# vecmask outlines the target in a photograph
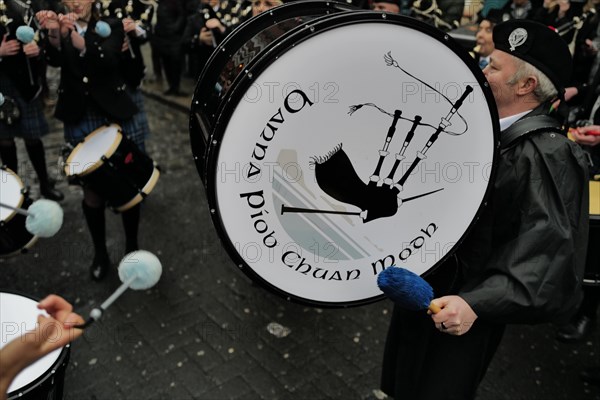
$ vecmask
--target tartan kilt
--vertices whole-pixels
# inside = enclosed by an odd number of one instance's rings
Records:
[[[148,121],[144,106],[144,100],[142,92],[140,88],[131,89],[127,86],[127,91],[139,111],[133,117],[127,127],[128,137],[136,143],[140,149],[144,151],[144,142],[150,135],[150,130]],[[141,142],[141,146],[137,144]]]
[[[83,141],[86,136],[105,125],[112,123],[118,124],[121,128],[124,135],[129,139],[134,142],[141,151],[145,152],[144,134],[134,120],[136,116],[124,121],[121,121],[107,118],[107,116],[97,110],[93,107],[88,107],[82,119],[77,123],[64,123],[64,133],[65,141],[74,146]]]
[[[49,128],[43,110],[43,104],[40,95],[30,102],[26,102],[19,93],[16,87],[8,76],[0,71],[0,91],[5,97],[9,97],[16,101],[19,107],[21,114],[20,120],[16,124],[10,125],[0,122],[0,139],[8,139],[18,137],[26,139],[37,139],[49,133]]]

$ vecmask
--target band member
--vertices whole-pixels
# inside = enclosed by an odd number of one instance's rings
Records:
[[[156,68],[160,64],[164,70],[168,86],[168,89],[163,93],[166,95],[181,96],[180,87],[182,71],[183,52],[181,42],[187,16],[185,9],[183,0],[163,0],[158,3],[157,11],[157,20],[151,42],[153,57],[157,57],[158,63],[154,63]]]
[[[382,382],[382,389],[396,399],[472,399],[502,338],[507,323],[566,322],[576,311],[582,297],[581,280],[584,268],[588,225],[587,165],[582,149],[564,136],[559,117],[547,114],[553,99],[561,96],[571,74],[571,56],[565,43],[554,31],[541,24],[526,20],[511,20],[497,25],[493,32],[495,48],[491,55],[491,62],[483,71],[492,89],[500,119],[501,148],[493,190],[481,217],[453,257],[435,271],[450,276],[440,279],[433,275],[429,279],[438,298],[432,301],[443,309],[430,316],[423,312],[410,312],[395,308],[385,348]],[[453,265],[458,272],[452,277]]]
[[[482,17],[481,21],[480,21],[476,35],[476,46],[474,50],[479,65],[483,70],[489,63],[490,55],[494,49],[494,45],[492,35],[493,29],[495,25],[502,21],[502,14],[500,10],[496,9],[492,9],[487,13],[486,17]]]
[[[25,3],[11,1],[5,2],[0,0],[0,90],[6,102],[10,102],[12,107],[19,110],[20,117],[0,120],[0,156],[2,163],[18,174],[18,165],[17,150],[14,138],[19,137],[24,140],[27,153],[39,179],[41,195],[52,200],[59,201],[64,198],[63,194],[54,188],[54,182],[49,178],[46,163],[45,150],[41,138],[49,132],[48,125],[44,115],[41,97],[43,70],[40,48],[33,36],[27,43],[18,39],[16,33],[19,27],[35,25],[33,19],[34,9],[39,10],[41,6],[41,2]]]
[[[145,140],[150,136],[150,130],[145,108],[143,95],[141,89],[142,82],[145,76],[146,68],[141,48],[148,40],[150,35],[150,21],[152,16],[153,8],[142,3],[138,0],[117,0],[111,2],[105,14],[115,16],[122,21],[125,35],[120,60],[120,68],[126,83],[126,90],[139,110],[126,125],[128,137],[134,141],[140,150],[145,151]]]
[[[36,14],[42,28],[46,30],[48,43],[46,54],[49,65],[61,66],[61,80],[55,114],[64,124],[65,140],[73,145],[81,141],[87,135],[105,124],[115,122],[121,126],[125,135],[140,147],[144,148],[143,135],[130,136],[132,119],[139,110],[127,93],[125,79],[122,72],[121,57],[125,38],[122,20],[112,17],[107,17],[102,20],[110,26],[109,35],[98,33],[95,29],[100,20],[99,7],[94,7],[93,0],[63,1],[70,13],[58,14],[47,10],[41,11]],[[92,237],[94,248],[94,257],[90,269],[92,279],[97,280],[104,278],[110,265],[105,236],[105,200],[88,187],[84,186],[83,212]],[[137,238],[140,212],[139,205],[122,213],[126,239],[126,253],[138,249]]]
[[[49,295],[38,304],[38,308],[47,312],[50,317],[39,316],[35,330],[27,333],[18,338],[11,341],[0,350],[0,399],[6,399],[7,391],[14,378],[26,367],[49,353],[66,345],[83,334],[83,330],[77,329],[72,326],[84,323],[83,317],[73,312],[71,304],[57,295]]]
[[[189,72],[192,77],[197,79],[213,51],[226,34],[226,28],[217,16],[214,10],[216,0],[210,0],[208,3],[201,1],[198,8],[192,15],[187,18],[186,25],[182,38],[183,48],[188,53],[189,61]]]

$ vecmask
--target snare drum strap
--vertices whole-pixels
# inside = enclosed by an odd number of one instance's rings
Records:
[[[563,126],[554,118],[547,115],[534,115],[536,116],[526,117],[517,121],[501,133],[501,147],[502,151],[506,150],[519,140],[540,131],[553,131],[564,135]]]

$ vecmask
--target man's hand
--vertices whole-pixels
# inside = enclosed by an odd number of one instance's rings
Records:
[[[456,335],[462,335],[468,332],[477,318],[477,316],[468,303],[462,297],[452,295],[454,296],[446,296],[432,300],[433,303],[439,306],[442,310],[440,312],[431,315],[432,319],[437,327],[441,332]]]

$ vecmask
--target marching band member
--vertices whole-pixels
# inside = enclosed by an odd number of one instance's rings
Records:
[[[103,20],[110,25],[110,34],[104,38],[95,28],[100,20],[99,7],[94,7],[94,0],[63,0],[70,13],[58,14],[47,10],[41,11],[36,14],[42,28],[46,30],[48,43],[46,53],[49,64],[61,67],[61,79],[55,116],[64,123],[65,140],[73,145],[80,142],[90,133],[107,123],[116,122],[122,127],[123,133],[141,148],[144,148],[143,135],[130,136],[134,116],[139,110],[127,93],[125,79],[122,72],[121,57],[124,40],[124,32],[123,23],[116,18],[108,17]],[[84,186],[82,206],[84,214],[94,244],[94,257],[90,269],[92,279],[99,280],[105,276],[110,265],[105,236],[105,200],[89,188]],[[138,248],[137,239],[140,211],[139,205],[122,213],[127,253]]]
[[[494,49],[494,45],[492,35],[493,29],[495,25],[502,21],[502,12],[498,9],[491,9],[480,21],[476,35],[476,48],[475,52],[480,68],[484,68],[489,64],[490,56]]]
[[[526,20],[512,20],[497,24],[493,33],[495,47],[484,73],[491,87],[500,117],[502,147],[493,191],[481,217],[451,260],[438,268],[439,274],[448,274],[457,269],[455,276],[431,283],[438,298],[432,301],[443,309],[430,316],[423,312],[410,312],[395,308],[385,348],[382,381],[382,390],[397,399],[472,399],[496,351],[507,323],[566,322],[576,311],[582,297],[581,282],[585,263],[588,223],[587,165],[582,149],[562,134],[561,121],[548,114],[550,103],[557,95],[561,98],[571,73],[571,56],[565,43],[554,31],[541,24]]]
[[[18,161],[15,137],[23,138],[28,155],[39,179],[41,195],[52,200],[59,201],[64,198],[63,194],[54,188],[54,184],[48,175],[44,146],[41,138],[49,132],[48,125],[43,112],[43,107],[40,94],[43,70],[40,57],[40,49],[35,39],[26,43],[17,39],[17,28],[28,25],[26,18],[31,24],[33,16],[33,8],[40,9],[41,5],[39,0],[24,8],[12,1],[0,1],[0,91],[7,100],[13,102],[18,107],[21,116],[16,120],[0,120],[0,157],[3,163],[18,174]]]
[[[196,79],[200,76],[201,71],[211,55],[213,51],[226,34],[226,28],[221,22],[215,13],[213,8],[218,4],[218,0],[209,0],[207,4],[205,1],[200,1],[199,7],[196,12],[187,18],[186,25],[182,37],[183,46],[190,59],[190,76]]]
[[[181,96],[180,85],[182,72],[183,56],[181,41],[186,21],[186,14],[183,0],[160,0],[156,11],[157,15],[157,20],[151,40],[151,44],[153,52],[163,67],[168,86],[168,89],[163,93],[166,95]]]

